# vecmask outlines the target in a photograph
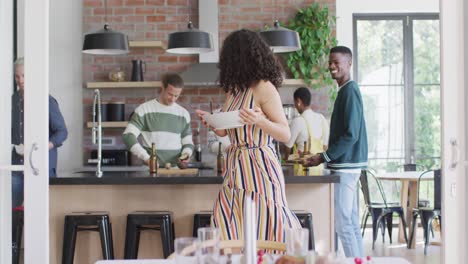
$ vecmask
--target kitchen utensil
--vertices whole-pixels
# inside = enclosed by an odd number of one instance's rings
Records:
[[[144,81],[144,72],[146,72],[146,63],[141,60],[132,60],[132,70],[131,81]]]
[[[198,174],[198,169],[196,168],[179,169],[177,168],[165,169],[167,168],[158,168],[158,175],[178,175],[176,174],[185,175],[194,175]]]
[[[299,116],[299,114],[297,110],[294,105],[295,104],[283,104],[283,109],[287,119],[289,121],[293,120],[295,117]]]
[[[123,102],[109,102],[107,105],[107,111],[106,116],[107,116],[106,120],[109,121],[125,121],[125,103]]]
[[[213,114],[213,105],[211,100],[210,103],[210,114]]]
[[[209,125],[217,129],[227,129],[240,127],[244,125],[245,124],[241,123],[241,119],[239,116],[239,112],[237,109],[236,111],[224,112],[216,113],[208,115],[204,115],[203,118]]]
[[[109,72],[109,80],[117,82],[121,82],[125,80],[126,75],[124,71],[113,71]]]

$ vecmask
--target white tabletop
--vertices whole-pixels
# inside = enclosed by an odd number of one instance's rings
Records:
[[[392,172],[380,174],[377,174],[376,177],[380,179],[391,180],[404,180],[417,181],[421,175],[425,171],[405,171],[403,172]],[[434,173],[433,171],[429,171],[420,179],[423,180],[433,180],[434,178]]]
[[[165,259],[149,259],[145,260],[143,259],[140,259],[136,260],[104,260],[98,261],[94,264],[175,264],[175,262],[172,258],[171,260]],[[410,264],[410,262],[402,258],[394,257],[373,257],[372,259],[372,263],[375,264]],[[354,264],[354,258],[347,258],[346,260],[346,264]],[[236,259],[233,259],[233,263],[236,263]]]

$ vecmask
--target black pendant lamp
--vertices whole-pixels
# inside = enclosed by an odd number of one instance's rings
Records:
[[[183,31],[174,32],[169,34],[168,46],[166,52],[174,54],[197,54],[214,51],[212,37],[210,33],[203,31],[194,28],[191,20],[188,24],[187,29]]]
[[[129,44],[127,35],[120,32],[111,30],[107,22],[107,0],[105,0],[105,24],[103,29],[91,33],[85,34],[84,39],[82,52],[87,54],[98,55],[120,55],[129,53]]]
[[[292,52],[296,51],[301,50],[301,47],[299,35],[297,32],[280,26],[278,20],[275,20],[274,27],[260,32],[261,37],[264,39],[271,48],[274,53],[281,53]]]

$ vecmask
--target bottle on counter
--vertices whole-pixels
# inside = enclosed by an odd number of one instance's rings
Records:
[[[220,141],[219,144],[217,158],[217,171],[218,175],[222,174],[223,170],[224,162],[224,156],[222,150],[222,144]]]
[[[195,158],[197,162],[201,162],[202,160],[202,155],[201,144],[197,144],[195,152]]]
[[[307,141],[304,141],[304,149],[303,154],[305,155],[309,155],[310,153],[310,147]]]
[[[195,159],[197,162],[201,162],[202,160],[202,151],[201,144],[200,133],[200,129],[199,127],[197,128],[196,137],[197,141],[195,142],[197,143],[195,147]]]
[[[149,162],[150,173],[153,174],[157,174],[158,164],[157,158],[156,155],[155,143],[152,143],[151,152]]]

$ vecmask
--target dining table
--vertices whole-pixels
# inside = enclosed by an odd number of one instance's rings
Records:
[[[173,259],[130,259],[126,260],[122,259],[123,260],[100,260],[94,263],[97,264],[176,264],[176,261]],[[372,257],[372,264],[410,264],[410,262],[405,259],[397,257]],[[344,258],[340,259],[335,259],[334,263],[351,264],[355,264],[354,258]],[[232,263],[234,264],[241,263],[240,256],[234,256]],[[271,264],[267,260],[266,264]]]
[[[173,259],[139,259],[137,260],[101,260],[94,263],[96,264],[176,264],[176,261]],[[410,264],[410,262],[405,259],[398,257],[372,257],[372,264]],[[345,259],[341,259],[339,263],[348,264],[355,264],[354,258],[347,258]],[[240,262],[241,264],[240,257],[236,257],[231,263],[235,264]]]
[[[413,208],[418,208],[418,180],[421,175],[425,171],[403,171],[401,172],[389,172],[375,175],[379,180],[400,181],[401,183],[400,202],[404,212],[405,212],[407,221],[408,231],[412,231],[412,225],[418,223],[412,223],[412,216]],[[404,231],[402,223],[400,221],[399,228],[398,241],[402,243],[406,243],[404,236]],[[425,181],[434,180],[434,171],[429,171],[420,179]],[[414,250],[416,243],[416,239],[413,239],[412,243],[408,246]],[[417,228],[415,228],[414,237],[416,237],[417,232]],[[408,232],[408,239],[409,241],[410,232]]]

